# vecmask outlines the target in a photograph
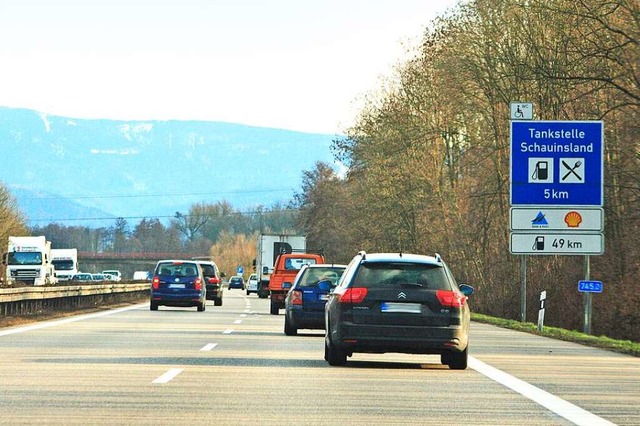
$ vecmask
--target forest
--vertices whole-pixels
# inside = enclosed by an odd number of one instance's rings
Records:
[[[532,102],[536,120],[601,120],[604,124],[604,169],[605,253],[590,258],[590,277],[604,282],[604,292],[593,297],[592,334],[640,341],[637,281],[640,274],[640,45],[640,13],[638,0],[477,0],[462,3],[427,25],[420,44],[412,48],[411,59],[398,64],[393,74],[371,91],[355,123],[332,144],[334,156],[348,168],[346,176],[321,161],[303,173],[301,189],[290,203],[250,213],[234,211],[230,203],[198,204],[164,224],[151,217],[132,227],[123,219],[108,229],[74,229],[54,224],[30,230],[54,238],[78,238],[68,244],[89,243],[92,250],[151,251],[208,251],[228,268],[240,261],[246,264],[255,254],[255,235],[264,231],[305,233],[312,246],[322,248],[331,262],[348,262],[359,250],[441,254],[459,281],[476,288],[470,302],[473,311],[504,318],[520,319],[521,257],[509,253],[510,173],[509,108],[510,102]],[[540,292],[547,291],[546,325],[582,330],[584,296],[576,290],[578,281],[584,277],[584,256],[546,256],[528,256],[527,321],[536,321]],[[26,226],[8,190],[0,187],[0,238]]]

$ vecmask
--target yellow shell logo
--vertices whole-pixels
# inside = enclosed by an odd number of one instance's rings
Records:
[[[579,226],[582,221],[582,217],[579,213],[575,211],[570,211],[572,212],[567,213],[564,219],[564,221],[567,225],[567,226],[571,228],[575,228]]]

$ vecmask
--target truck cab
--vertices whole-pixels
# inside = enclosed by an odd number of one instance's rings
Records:
[[[279,255],[276,259],[273,272],[270,278],[269,285],[269,290],[271,302],[270,307],[270,313],[273,315],[279,315],[279,309],[285,308],[284,302],[287,294],[297,274],[304,265],[325,263],[324,257],[320,254],[310,253],[285,253]]]

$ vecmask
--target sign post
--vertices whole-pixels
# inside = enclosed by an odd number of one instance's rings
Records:
[[[604,170],[604,125],[602,121],[531,121],[532,115],[528,115],[528,104],[512,103],[510,107],[511,119],[511,224],[510,250],[512,254],[529,255],[585,255],[585,279],[589,280],[589,255],[598,255],[604,252],[603,226],[604,222],[603,204],[604,192],[603,180]],[[591,333],[591,292],[585,292],[585,333]],[[521,304],[526,310],[526,299]]]

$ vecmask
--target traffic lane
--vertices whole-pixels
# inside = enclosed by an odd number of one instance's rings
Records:
[[[640,384],[640,362],[639,358],[572,343],[496,327],[491,325],[473,322],[471,327],[470,355],[496,368],[617,424],[640,425]]]
[[[282,333],[283,316],[268,315],[268,301],[234,295],[225,301],[225,308],[201,313],[184,309],[150,312],[147,306],[117,315],[57,326],[50,329],[56,337],[42,336],[43,329],[0,350],[2,356],[18,349],[10,370],[0,366],[1,384],[7,406],[13,414],[12,421],[28,423],[35,419],[56,423],[104,423],[154,422],[173,423],[218,421],[220,413],[230,423],[324,423],[343,424],[347,421],[373,423],[396,422],[425,424],[451,422],[452,406],[464,416],[464,424],[567,424],[562,419],[536,404],[470,370],[461,372],[448,370],[440,364],[438,358],[396,354],[374,355],[357,354],[345,368],[329,367],[324,361],[322,332],[311,332],[302,336],[288,337]],[[178,373],[165,383],[156,381],[177,368]],[[4,344],[16,336],[5,336],[0,342]],[[43,405],[48,395],[52,405]],[[34,346],[24,349],[25,340]]]

